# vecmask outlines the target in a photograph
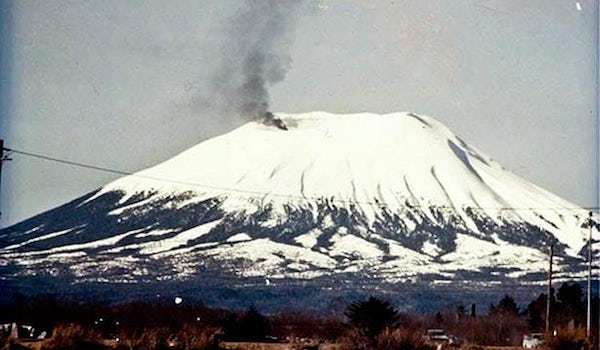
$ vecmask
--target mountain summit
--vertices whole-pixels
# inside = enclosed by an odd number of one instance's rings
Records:
[[[322,112],[301,114],[275,114],[286,125],[286,130],[252,121],[224,135],[205,141],[158,165],[123,178],[67,204],[0,231],[0,265],[3,276],[68,275],[87,281],[122,282],[204,279],[224,273],[239,279],[258,277],[308,281],[323,277],[374,278],[386,281],[482,281],[503,280],[538,281],[544,278],[548,247],[554,244],[559,272],[581,264],[580,250],[585,246],[586,232],[582,227],[588,212],[514,175],[457,136],[435,119],[411,113],[338,115]]]

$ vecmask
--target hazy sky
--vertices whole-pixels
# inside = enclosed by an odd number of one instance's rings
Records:
[[[517,174],[582,206],[597,205],[598,154],[596,114],[597,0],[577,1],[557,0],[333,1],[326,0],[303,7],[293,38],[287,43],[293,62],[285,80],[271,89],[272,110],[286,112],[321,110],[340,113],[368,111],[373,112],[412,111],[434,116],[471,144],[479,148]],[[168,158],[209,137],[222,133],[240,123],[236,118],[208,116],[194,102],[194,95],[219,65],[221,48],[237,44],[220,34],[241,3],[237,0],[225,1],[11,1],[2,0],[0,106],[2,110],[1,135],[11,147],[87,163],[126,170],[138,170]],[[116,176],[36,160],[14,155],[12,162],[5,163],[1,190],[2,226],[10,224],[74,198],[107,183]]]

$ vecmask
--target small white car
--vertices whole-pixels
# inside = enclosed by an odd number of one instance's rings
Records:
[[[428,329],[426,332],[426,340],[433,343],[441,343],[445,344],[449,343],[450,339],[450,338],[443,329]]]
[[[533,334],[528,334],[524,335],[523,339],[522,346],[525,349],[532,349],[540,347],[543,344],[544,336],[542,333],[531,333]]]

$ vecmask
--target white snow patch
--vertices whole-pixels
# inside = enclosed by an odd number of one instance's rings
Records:
[[[330,255],[335,256],[358,256],[364,259],[376,259],[382,256],[383,252],[378,248],[376,244],[370,242],[362,238],[352,235],[344,235],[336,234],[331,238],[332,246],[330,250]]]
[[[248,235],[249,234],[244,233],[238,233],[226,239],[226,242],[236,242],[249,241],[253,239]]]
[[[47,234],[39,237],[28,240],[19,244],[11,245],[7,247],[3,248],[7,250],[12,250],[32,243],[49,239],[63,235],[73,231],[75,231],[82,227],[74,227],[76,228],[72,228]],[[36,230],[30,230],[31,232]]]

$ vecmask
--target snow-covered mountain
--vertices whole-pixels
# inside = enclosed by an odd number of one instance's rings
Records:
[[[118,282],[200,279],[224,273],[238,278],[251,277],[310,280],[340,275],[394,281],[452,282],[505,280],[538,281],[544,278],[548,246],[555,244],[558,272],[577,270],[583,260],[580,253],[586,242],[586,211],[514,175],[457,136],[433,118],[410,113],[337,115],[321,112],[301,114],[277,114],[288,130],[253,121],[227,134],[208,140],[158,165],[121,179],[67,204],[0,231],[0,270],[3,276],[74,275],[80,280]]]

